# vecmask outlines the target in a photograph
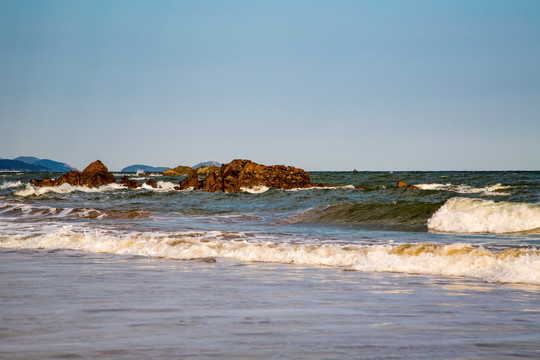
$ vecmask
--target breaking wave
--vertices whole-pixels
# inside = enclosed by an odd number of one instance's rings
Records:
[[[416,184],[417,187],[423,190],[435,190],[452,192],[464,194],[480,194],[486,196],[504,196],[510,194],[501,190],[507,190],[512,187],[500,184],[489,185],[484,187],[475,187],[463,184],[459,185],[449,184],[442,184],[434,183],[432,184]]]
[[[29,184],[28,183],[24,189],[14,192],[14,195],[21,197],[37,196],[44,195],[49,193],[66,194],[77,192],[93,193],[108,192],[128,189],[120,184],[111,184],[102,186],[98,188],[92,188],[84,186],[73,186],[66,183],[58,186],[35,187]],[[174,191],[175,184],[167,181],[158,181],[157,184],[158,184],[157,188],[153,188],[147,184],[143,183],[139,189],[161,192]]]
[[[220,257],[252,262],[268,262],[290,264],[319,265],[333,267],[347,270],[373,272],[392,272],[440,276],[457,276],[478,278],[490,282],[540,284],[540,252],[535,248],[507,248],[497,251],[462,243],[444,244],[423,243],[399,245],[351,245],[275,243],[251,237],[243,233],[217,232],[195,232],[164,236],[140,234],[113,235],[96,231],[82,233],[74,231],[68,226],[51,233],[29,237],[0,237],[0,246],[5,248],[44,249],[67,249],[80,251],[168,258],[182,260],[204,259]]]
[[[22,185],[21,181],[11,182],[9,181],[0,185],[0,189],[4,189],[18,187],[22,186]]]
[[[43,195],[48,193],[67,194],[78,191],[79,192],[94,193],[112,191],[125,188],[123,186],[116,184],[111,184],[102,186],[98,188],[93,188],[82,186],[73,186],[66,183],[61,185],[57,186],[35,187],[31,185],[28,185],[23,189],[15,192],[14,195],[22,197],[35,196]]]
[[[428,203],[420,201],[396,201],[389,203],[368,203],[344,204],[313,208],[303,212],[293,222],[298,222],[333,223],[337,224],[358,225],[369,227],[384,228],[398,228],[404,230],[426,230],[426,222],[430,217],[442,204],[440,203]]]
[[[487,200],[464,198],[455,197],[448,200],[427,222],[428,229],[439,232],[458,233],[494,233],[498,234],[511,233],[540,230],[540,204],[514,203],[502,201],[498,202]]]

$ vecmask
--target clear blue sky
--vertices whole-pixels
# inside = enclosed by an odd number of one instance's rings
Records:
[[[193,165],[210,159],[225,162],[244,157],[263,164],[287,164],[310,170],[471,170],[540,169],[540,1],[498,0],[432,1],[144,1],[125,0],[51,1],[0,0],[0,158],[29,155],[66,162],[80,169],[99,158],[113,171],[135,163],[159,166]]]

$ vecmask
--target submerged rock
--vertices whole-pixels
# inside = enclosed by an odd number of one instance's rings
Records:
[[[154,179],[149,179],[144,183],[147,185],[153,188],[158,188],[158,184],[156,180]]]
[[[205,179],[199,180],[196,172],[191,172],[186,179],[182,180],[178,185],[181,190],[189,189],[200,190],[211,192],[221,191],[228,192],[235,192],[242,191],[246,188],[252,188],[260,186],[269,187],[279,189],[310,188],[316,186],[310,183],[310,176],[308,172],[291,166],[277,165],[268,166],[258,164],[249,160],[237,159],[227,164],[223,164],[220,168],[216,168],[209,172]]]
[[[125,175],[121,178],[120,183],[120,184],[130,189],[135,189],[139,187],[139,183],[135,180],[133,179],[129,179],[127,175]]]
[[[416,186],[408,184],[403,181],[400,180],[399,182],[398,180],[397,187],[407,187],[413,189],[420,189]]]
[[[69,171],[63,174],[56,180],[48,178],[41,180],[32,180],[30,183],[35,186],[39,187],[50,186],[58,186],[67,183],[73,186],[83,186],[92,188],[110,184],[112,183],[116,183],[114,176],[100,160],[96,160],[96,161],[87,166],[82,172],[76,171]]]

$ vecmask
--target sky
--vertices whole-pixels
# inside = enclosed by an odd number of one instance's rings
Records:
[[[113,172],[133,164],[171,167],[215,160],[224,163],[243,157],[265,165],[286,164],[309,170],[540,170],[540,0],[368,1],[279,1],[247,1],[27,0],[0,0],[0,159],[25,155],[65,162],[81,170],[98,158]]]

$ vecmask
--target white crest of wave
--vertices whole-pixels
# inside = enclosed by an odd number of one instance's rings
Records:
[[[14,192],[14,195],[22,197],[34,196],[43,195],[49,193],[68,194],[77,191],[81,192],[92,193],[112,191],[125,188],[121,185],[117,184],[111,184],[102,186],[98,188],[93,188],[82,186],[74,186],[64,183],[64,184],[57,186],[35,187],[29,184],[25,187],[27,188]]]
[[[434,184],[417,184],[416,186],[423,190],[435,190],[452,192],[466,194],[481,194],[487,196],[503,196],[509,194],[501,191],[501,190],[505,190],[510,188],[510,186],[499,184],[490,185],[483,187],[474,187],[467,185],[462,184],[460,185],[456,185],[448,183],[444,184],[432,183]]]
[[[258,194],[263,193],[269,190],[270,188],[266,186],[260,185],[249,188],[245,187],[241,187],[242,192],[246,192],[254,194]]]
[[[166,181],[158,181],[157,184],[157,188],[153,188],[153,187],[145,183],[144,182],[140,187],[146,190],[161,192],[175,191],[175,187],[179,185]]]
[[[297,191],[301,191],[322,190],[340,190],[338,189],[353,190],[357,188],[353,185],[345,185],[341,186],[318,186],[302,188],[294,188],[286,191],[296,192]]]
[[[23,186],[22,185],[21,181],[13,182],[7,181],[9,182],[6,182],[1,185],[0,184],[0,189],[3,189],[17,187]]]
[[[89,208],[61,208],[26,204],[6,203],[0,203],[0,214],[2,215],[2,219],[0,219],[0,228],[8,226],[7,222],[2,220],[8,220],[10,223],[12,228],[16,228],[19,224],[24,228],[32,228],[33,225],[19,220],[26,220],[32,218],[38,218],[43,221],[47,218],[63,218],[67,217],[78,218],[102,218],[105,214],[100,210]],[[40,228],[43,224],[39,223],[34,225],[34,226]]]
[[[448,245],[435,244],[377,245],[360,246],[354,245],[304,244],[277,243],[254,238],[248,238],[245,234],[213,231],[204,233],[184,233],[171,236],[153,236],[149,234],[113,234],[96,231],[82,233],[74,231],[69,226],[48,234],[29,237],[10,236],[0,236],[0,246],[8,248],[59,249],[71,249],[80,251],[144,256],[186,260],[222,257],[245,261],[328,266],[342,269],[373,272],[394,272],[441,276],[462,276],[478,278],[493,282],[540,284],[540,258],[539,251],[533,248],[524,249],[516,248],[495,252],[482,248],[460,243]]]
[[[448,200],[427,222],[428,229],[441,232],[458,233],[508,233],[528,231],[536,229],[540,229],[540,205],[536,204],[501,202],[497,202],[479,199],[461,198],[456,197]]]

